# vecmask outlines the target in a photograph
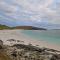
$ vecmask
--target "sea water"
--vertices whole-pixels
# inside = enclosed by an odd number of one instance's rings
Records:
[[[47,31],[40,30],[42,31],[38,30],[23,30],[22,33],[23,33],[31,38],[34,38],[36,40],[41,40],[46,41],[53,44],[60,45],[60,30],[45,30]]]

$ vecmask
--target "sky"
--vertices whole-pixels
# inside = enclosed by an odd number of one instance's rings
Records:
[[[26,25],[30,25],[39,27],[42,26],[40,27],[53,28],[60,28],[60,0],[0,0],[0,24],[4,24],[10,26]]]

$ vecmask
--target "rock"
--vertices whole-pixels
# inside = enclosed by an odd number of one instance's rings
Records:
[[[0,45],[3,46],[3,42],[4,41],[0,40]]]
[[[18,56],[18,60],[60,60],[60,54],[57,54],[56,51],[59,52],[59,51],[52,49],[45,48],[41,48],[34,46],[30,44],[31,45],[18,44],[14,44],[13,46],[7,47],[10,48],[11,47],[13,49],[11,51],[13,52],[11,54],[7,54],[10,56],[14,58],[14,59],[11,60],[17,59]],[[16,47],[15,51],[14,52],[14,48],[12,47]],[[7,51],[10,52],[10,51],[11,50]],[[51,53],[52,52],[54,53]]]

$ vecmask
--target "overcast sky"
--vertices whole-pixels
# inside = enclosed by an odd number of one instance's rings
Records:
[[[39,24],[45,24],[43,25],[50,24],[60,24],[60,0],[0,0],[0,24],[4,24],[13,26],[20,25],[32,25],[39,26]]]

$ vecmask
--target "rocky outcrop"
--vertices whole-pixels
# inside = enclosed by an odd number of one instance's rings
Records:
[[[12,60],[8,54],[7,56],[6,50],[5,52],[6,48],[4,44],[3,46],[3,41],[1,39],[0,41],[0,60]]]
[[[0,52],[0,60],[5,60],[3,59],[8,60],[60,60],[60,51],[52,49],[42,47],[42,48],[35,46],[34,46],[31,44],[27,45],[23,44],[15,44],[11,46],[2,45],[4,46],[2,46],[0,45],[1,46],[0,49],[1,47]],[[10,41],[15,41],[15,39],[9,39],[11,40],[7,40],[9,41],[12,40]],[[19,43],[19,40],[18,41]],[[3,49],[2,50],[2,48],[3,48]]]
[[[13,60],[60,60],[60,51],[55,50],[53,49],[45,48],[41,48],[34,46],[33,46],[29,44],[30,45],[19,44],[15,44],[15,45],[7,47],[7,50],[9,54],[7,54],[11,57],[12,57]]]
[[[0,40],[0,49],[4,48],[3,47],[3,42],[4,41]]]

